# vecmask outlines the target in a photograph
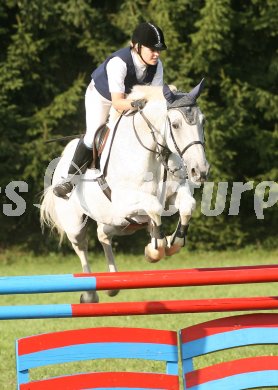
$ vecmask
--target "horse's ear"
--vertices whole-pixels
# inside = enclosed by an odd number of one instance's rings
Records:
[[[163,94],[168,103],[171,104],[175,101],[175,96],[173,92],[171,90],[167,84],[164,84],[163,87]]]
[[[199,84],[188,93],[189,97],[195,102],[201,93],[204,87],[205,83],[205,79],[203,78]]]

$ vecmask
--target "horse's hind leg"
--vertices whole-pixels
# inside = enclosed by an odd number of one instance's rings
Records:
[[[87,222],[88,216],[84,219],[80,220],[78,225],[75,226],[75,229],[71,229],[70,231],[66,231],[67,236],[70,241],[75,252],[81,261],[82,269],[84,273],[90,273],[91,271],[88,260],[88,243],[86,235],[87,231]],[[80,303],[98,303],[99,299],[98,295],[96,291],[87,291],[82,293],[80,297]]]
[[[97,230],[98,238],[103,248],[104,252],[107,262],[109,272],[117,272],[117,269],[113,252],[112,247],[112,235],[113,227],[99,223],[98,226]],[[119,292],[119,290],[108,290],[107,292],[110,297],[112,297],[116,296]]]

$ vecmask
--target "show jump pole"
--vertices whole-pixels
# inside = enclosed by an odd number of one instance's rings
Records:
[[[168,314],[191,313],[221,312],[238,311],[263,310],[271,310],[278,309],[278,297],[253,297],[249,298],[232,298],[192,300],[158,301],[132,302],[105,303],[91,304],[65,304],[43,305],[17,306],[4,306],[0,307],[0,320],[23,319],[58,318],[103,317],[110,316],[145,315]]]
[[[168,270],[144,271],[122,272],[108,273],[51,275],[14,276],[10,277],[0,277],[0,294],[4,295],[13,294],[27,294],[46,293],[69,292],[88,290],[136,289],[196,286],[243,284],[250,283],[263,283],[278,282],[278,265],[267,265],[263,266],[254,266],[211,268],[184,269]]]
[[[16,276],[12,277],[0,277],[0,294],[29,294],[67,292],[93,290],[133,289],[175,287],[219,285],[243,284],[248,283],[263,283],[278,282],[278,265],[190,269],[144,271],[86,274],[50,275]],[[88,317],[112,316],[143,315],[189,313],[219,312],[261,310],[271,310],[278,309],[278,297],[269,297],[219,298],[215,299],[130,302],[126,302],[83,304],[63,304],[16,306],[0,306],[0,320],[21,319]]]

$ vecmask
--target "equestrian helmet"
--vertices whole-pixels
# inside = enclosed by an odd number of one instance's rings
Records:
[[[139,44],[158,51],[165,50],[167,49],[167,47],[164,40],[164,36],[162,30],[157,26],[151,23],[145,22],[137,26],[137,27],[134,31],[132,37],[132,43],[134,44],[138,43]]]

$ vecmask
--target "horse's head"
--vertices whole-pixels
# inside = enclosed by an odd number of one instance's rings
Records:
[[[178,154],[183,160],[187,168],[189,180],[195,183],[199,183],[205,181],[207,177],[209,169],[209,165],[206,159],[205,153],[204,124],[205,119],[196,102],[204,86],[204,78],[191,92],[185,93],[180,91],[172,92],[168,85],[164,85],[163,89],[163,93],[167,103],[169,130],[166,141],[169,148],[172,152]]]

